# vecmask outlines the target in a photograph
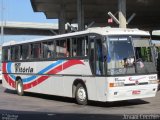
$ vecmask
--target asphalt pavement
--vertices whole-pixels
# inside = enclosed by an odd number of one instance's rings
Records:
[[[131,100],[115,102],[107,103],[90,101],[89,105],[84,106],[82,105],[76,105],[75,100],[70,98],[53,96],[40,94],[27,93],[23,96],[18,96],[15,91],[10,90],[3,88],[1,84],[0,85],[0,119],[5,120],[62,120],[96,120],[126,120],[135,119],[133,120],[140,119],[146,120],[151,119],[160,120],[160,91],[158,92],[157,93],[156,97],[135,100]]]

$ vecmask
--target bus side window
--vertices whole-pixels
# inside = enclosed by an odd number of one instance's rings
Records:
[[[15,46],[11,46],[11,60],[15,60]]]
[[[48,47],[47,42],[43,42],[42,45],[42,52],[43,56],[42,54],[43,58],[47,58],[48,56]]]
[[[15,60],[20,60],[20,46],[15,46]]]
[[[10,60],[10,55],[11,57],[10,52],[10,48],[8,47],[6,47],[2,49],[2,59],[3,61],[7,61]]]
[[[35,43],[34,45],[33,43],[33,58],[40,58],[40,44],[39,43]]]
[[[56,56],[55,47],[54,43],[52,42],[48,42],[48,49],[47,53],[48,51],[47,55],[48,53],[47,57],[50,58],[54,58]]]
[[[22,44],[22,50],[21,48],[22,52],[21,50],[22,54],[22,60],[26,60],[29,59],[29,45],[28,44],[24,44],[23,46]]]
[[[56,43],[56,49],[57,57],[68,57],[69,53],[69,46],[70,44],[68,40],[57,40]]]
[[[82,37],[74,37],[69,40],[71,40],[69,48],[71,48],[69,50],[70,52],[70,56],[73,57],[84,57],[88,55],[88,37],[84,36]]]
[[[11,46],[11,60],[15,61],[13,60],[19,60],[20,58],[20,46]]]
[[[72,56],[75,57],[77,56],[77,38],[72,38]]]
[[[40,58],[40,44],[38,43],[33,43],[35,44],[31,44],[30,47],[30,58],[33,59]]]
[[[88,52],[88,37],[81,37],[77,38],[77,56],[87,56]]]

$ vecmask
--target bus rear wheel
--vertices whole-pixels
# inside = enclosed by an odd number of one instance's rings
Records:
[[[23,84],[21,80],[18,80],[17,83],[17,94],[21,96],[25,95],[24,94],[23,88]]]
[[[80,84],[78,84],[76,88],[75,96],[76,100],[77,103],[81,105],[86,105],[88,101],[87,91],[84,85]]]

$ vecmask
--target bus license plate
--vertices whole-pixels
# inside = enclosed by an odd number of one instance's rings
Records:
[[[132,93],[132,95],[136,95],[141,93],[141,91],[139,90],[133,90]]]

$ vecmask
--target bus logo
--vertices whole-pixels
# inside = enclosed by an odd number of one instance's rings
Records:
[[[15,63],[15,72],[18,73],[33,73],[33,71],[34,69],[30,67],[25,68],[27,67],[23,67],[22,68],[21,63]]]
[[[137,78],[129,77],[129,81],[137,81],[145,78],[147,77],[143,77]]]

